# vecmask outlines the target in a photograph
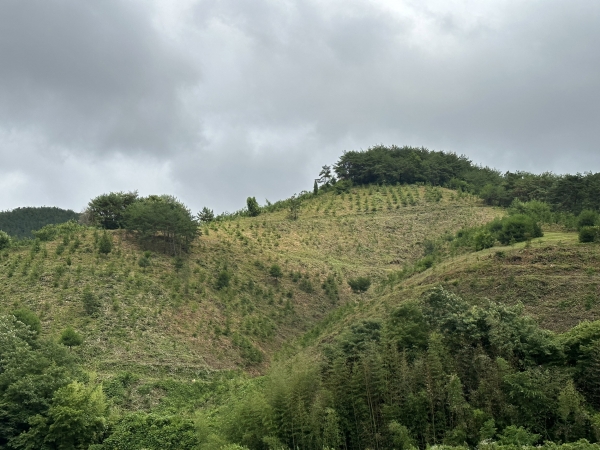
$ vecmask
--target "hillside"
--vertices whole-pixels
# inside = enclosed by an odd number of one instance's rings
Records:
[[[135,372],[155,374],[242,367],[252,371],[258,370],[283,343],[305,331],[336,306],[355,301],[357,295],[351,293],[346,280],[362,274],[381,279],[400,265],[416,261],[423,256],[423,243],[428,237],[454,233],[460,228],[487,222],[502,212],[483,205],[473,197],[444,189],[411,186],[356,188],[342,195],[324,194],[304,202],[299,220],[291,221],[283,211],[213,223],[206,228],[191,252],[181,261],[152,252],[148,268],[138,264],[144,253],[132,238],[119,231],[108,232],[114,243],[113,251],[104,257],[95,250],[100,232],[77,227],[51,242],[43,243],[37,248],[19,247],[3,252],[0,262],[0,281],[3,313],[25,306],[40,315],[44,335],[56,337],[69,325],[84,334],[85,344],[76,350],[93,370],[109,373],[127,369]],[[268,275],[272,264],[278,264],[284,273],[280,280]],[[326,292],[322,285],[328,279],[331,287]]]
[[[464,191],[421,185],[353,186],[339,182],[314,194],[303,194],[299,217],[293,221],[287,208],[293,199],[259,208],[256,218],[247,211],[223,215],[200,226],[201,234],[186,251],[175,257],[162,253],[168,242],[160,232],[143,241],[133,232],[86,227],[71,221],[35,232],[36,240],[15,241],[0,252],[0,351],[3,355],[0,382],[9,417],[20,417],[21,422],[0,422],[8,434],[33,442],[49,433],[43,420],[30,425],[29,419],[40,412],[60,423],[63,403],[82,410],[73,417],[95,418],[82,433],[95,450],[142,448],[228,449],[421,448],[440,443],[458,448],[490,445],[490,450],[506,450],[539,442],[570,442],[576,439],[600,440],[600,390],[596,381],[600,368],[600,322],[585,322],[600,319],[600,258],[596,243],[581,243],[572,228],[584,218],[593,234],[598,215],[589,211],[580,216],[556,214],[541,202],[515,203],[509,210],[486,205],[482,199]],[[140,205],[178,206],[171,196],[137,200]],[[582,449],[598,450],[598,445],[582,442]],[[0,431],[0,447],[9,442]]]
[[[72,211],[54,207],[22,207],[7,211],[0,211],[0,229],[15,238],[33,238],[31,231],[39,229],[48,224],[57,224],[73,220],[77,221],[80,215]]]

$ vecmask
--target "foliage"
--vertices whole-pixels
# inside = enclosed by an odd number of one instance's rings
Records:
[[[57,450],[86,448],[91,444],[98,442],[106,430],[106,426],[108,410],[101,386],[86,386],[79,382],[75,381],[56,390],[46,415],[37,415],[30,419],[31,427],[27,432],[20,435],[15,441],[20,448],[53,449]]]
[[[515,197],[509,208],[509,215],[524,215],[530,217],[537,223],[553,223],[553,214],[550,207],[547,203],[541,201],[535,200],[524,202]]]
[[[72,220],[58,224],[49,224],[44,226],[38,230],[32,231],[33,236],[40,241],[46,242],[55,240],[57,237],[61,237],[69,239],[69,237],[77,233],[82,233],[85,229],[85,227]]]
[[[40,320],[38,316],[32,311],[26,308],[19,308],[12,313],[18,321],[24,324],[29,327],[29,329],[35,333],[35,335],[39,335],[42,329]]]
[[[98,242],[98,249],[99,253],[104,254],[109,254],[112,250],[113,247],[112,236],[105,231],[104,231]]]
[[[543,236],[543,233],[540,226],[531,217],[521,214],[509,216],[502,220],[502,227],[498,234],[498,240],[505,245],[515,242],[521,242],[530,239]]]
[[[69,348],[81,345],[83,342],[83,337],[78,333],[71,327],[67,327],[61,334],[59,341],[63,345],[69,347]]]
[[[599,215],[597,211],[587,210],[583,210],[577,218],[577,229],[580,230],[585,227],[593,227],[598,224],[599,219]]]
[[[297,220],[298,218],[301,206],[301,199],[295,195],[293,195],[289,200],[289,211],[288,218],[291,220]]]
[[[269,275],[277,280],[283,276],[283,272],[281,268],[278,264],[273,264],[269,269]]]
[[[111,192],[107,194],[103,194],[91,200],[88,204],[84,217],[89,224],[101,227],[105,229],[117,229],[125,227],[125,212],[129,206],[135,203],[139,200],[137,191],[131,192]]]
[[[488,302],[473,306],[439,287],[427,293],[420,302],[406,303],[394,310],[386,320],[364,320],[355,323],[324,348],[325,361],[314,361],[302,356],[275,366],[268,376],[263,389],[257,390],[234,408],[227,418],[237,429],[225,428],[226,435],[235,442],[253,449],[265,449],[264,435],[281,447],[318,449],[326,445],[347,448],[412,448],[443,443],[447,446],[480,446],[487,449],[532,448],[541,438],[546,441],[579,442],[583,439],[594,439],[588,394],[583,395],[576,389],[569,370],[562,369],[566,362],[578,358],[576,350],[563,352],[563,349],[587,348],[588,342],[600,342],[600,327],[588,325],[560,337],[539,328],[532,319],[524,316],[519,306],[510,307]]]
[[[203,208],[197,215],[198,222],[207,223],[211,222],[215,220],[215,216],[213,210],[212,210],[207,207],[203,207]]]
[[[10,247],[11,243],[11,239],[9,235],[5,232],[1,230],[0,231],[0,250],[2,250]]]
[[[496,170],[475,165],[468,158],[451,153],[433,151],[423,148],[378,145],[363,151],[355,151],[345,152],[339,159],[334,168],[340,180],[349,180],[356,184],[399,184],[425,183],[437,186],[446,186],[450,188],[477,194],[489,205],[509,207],[512,203],[517,213],[534,216],[536,221],[546,221],[548,217],[548,207],[554,212],[569,212],[577,214],[586,209],[600,211],[600,173],[591,173],[571,175],[556,175],[551,173],[533,174],[521,171],[502,174]],[[514,200],[528,204],[524,208]]]
[[[96,315],[101,307],[101,303],[99,299],[92,291],[88,285],[84,289],[82,297],[83,308],[85,313],[90,316]]]
[[[247,207],[248,215],[252,217],[256,217],[257,216],[261,213],[261,209],[255,197],[248,197],[247,200]]]
[[[174,197],[164,195],[162,196],[151,196],[137,200],[126,209],[124,215],[125,227],[129,232],[134,232],[142,242],[148,245],[155,243],[162,248],[164,252],[176,255],[188,250],[192,242],[198,236],[198,224],[188,208]]]
[[[135,413],[126,415],[115,424],[110,435],[101,445],[94,447],[94,450],[154,449],[167,449],[190,450],[196,449],[200,442],[196,431],[194,422],[190,419],[184,418],[179,415],[164,415]]]
[[[55,207],[22,207],[7,211],[0,212],[0,230],[4,230],[7,234],[17,239],[29,238],[33,237],[32,230],[37,230],[49,224],[58,224],[70,221],[77,221],[80,215],[71,210],[66,210]]]
[[[475,250],[478,251],[489,248],[493,247],[496,241],[496,239],[489,231],[483,230],[474,235]]]
[[[46,340],[37,338],[36,333],[14,316],[0,316],[0,448],[24,448],[19,443],[31,432],[41,438],[44,432],[36,427],[55,412],[52,408],[57,405],[58,391],[70,383],[75,372],[75,366],[69,352],[64,348]],[[34,445],[25,448],[41,448],[43,447]]]
[[[584,226],[579,229],[578,238],[579,242],[584,243],[594,242],[600,240],[600,226]]]
[[[354,293],[361,293],[366,292],[369,288],[371,284],[371,279],[368,277],[356,277],[358,278],[348,279],[348,283],[350,287]]]
[[[229,286],[230,282],[231,276],[230,272],[225,269],[220,271],[216,279],[215,286],[217,290],[220,290],[225,288]]]
[[[322,284],[322,288],[325,292],[326,296],[335,304],[339,299],[339,292],[337,283],[335,278],[333,275],[329,275]]]

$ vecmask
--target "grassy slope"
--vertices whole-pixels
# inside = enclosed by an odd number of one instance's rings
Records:
[[[347,279],[357,275],[368,275],[377,279],[398,268],[399,264],[414,262],[423,255],[423,240],[454,232],[462,227],[483,223],[502,213],[498,210],[482,206],[478,200],[446,190],[414,187],[358,188],[344,195],[325,194],[305,202],[299,221],[289,221],[285,211],[264,214],[255,218],[241,218],[214,225],[206,229],[181,268],[176,269],[171,258],[154,254],[150,268],[141,268],[137,262],[142,252],[135,242],[120,232],[113,233],[115,248],[107,257],[96,253],[94,231],[88,230],[71,239],[63,253],[56,254],[62,240],[46,243],[37,254],[26,247],[4,252],[0,259],[0,312],[8,312],[22,306],[29,307],[41,316],[44,334],[55,337],[69,324],[85,335],[85,345],[73,350],[80,354],[89,368],[105,374],[128,370],[151,376],[186,374],[191,377],[205,371],[243,367],[252,372],[260,371],[266,364],[248,364],[247,342],[267,356],[266,360],[288,340],[303,333],[340,304],[353,304],[356,297],[348,290]],[[339,285],[340,300],[336,303],[326,296],[320,284],[330,275],[334,275]],[[82,300],[87,286],[99,301],[99,309],[93,316],[85,313]],[[223,269],[232,275],[230,287],[216,290],[215,280]],[[284,276],[279,282],[268,275],[268,268],[275,262],[283,268]],[[300,273],[303,278],[293,281],[290,272]]]
[[[577,233],[569,232],[546,231],[545,236],[534,240],[529,245],[522,243],[511,246],[499,247],[449,258],[422,273],[416,274],[392,287],[383,287],[372,302],[363,302],[347,314],[336,317],[324,326],[318,327],[309,342],[329,340],[350,324],[360,319],[378,317],[385,318],[389,311],[404,301],[417,299],[430,288],[440,285],[474,303],[487,299],[509,304],[523,303],[525,313],[535,318],[543,327],[558,332],[565,331],[584,320],[600,320],[600,247],[596,244],[578,244]]]

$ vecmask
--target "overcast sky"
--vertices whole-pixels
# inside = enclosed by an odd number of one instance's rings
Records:
[[[167,193],[175,195],[196,211],[206,205],[218,211],[241,209],[249,195],[273,201],[310,188],[322,164],[334,163],[343,151],[365,149],[375,144],[420,146],[468,155],[474,162],[504,170],[571,172],[600,171],[600,2],[593,0],[465,0],[413,1],[163,0],[1,0],[0,5],[0,210],[45,205],[82,210],[91,198],[105,192],[138,189],[140,194]]]

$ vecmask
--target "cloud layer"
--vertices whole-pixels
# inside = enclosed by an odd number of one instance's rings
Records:
[[[600,42],[600,4],[587,1],[465,1],[414,2],[222,0],[154,1],[5,0],[0,8],[0,209],[43,204],[82,209],[90,198],[106,191],[139,189],[141,193],[174,193],[195,210],[207,205],[219,211],[239,209],[248,195],[275,200],[310,187],[320,165],[333,162],[343,150],[366,148],[377,143],[421,146],[467,154],[473,161],[502,169],[563,172],[600,171],[600,76],[600,54],[595,43]]]

